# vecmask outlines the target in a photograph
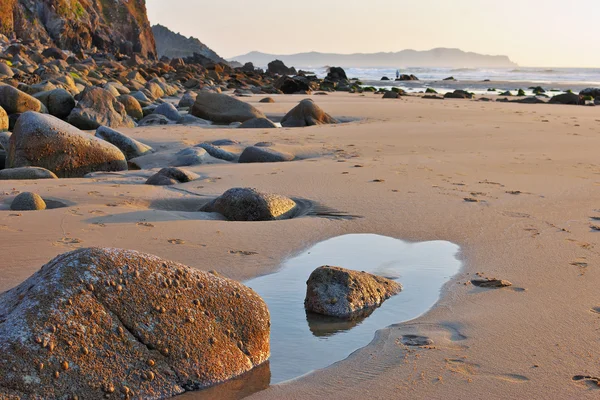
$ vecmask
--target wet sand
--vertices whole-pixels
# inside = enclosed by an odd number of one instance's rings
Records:
[[[284,259],[322,240],[347,233],[374,233],[412,241],[448,240],[461,246],[464,270],[447,284],[439,304],[419,319],[380,331],[370,345],[327,369],[253,395],[258,399],[337,398],[349,399],[580,398],[596,398],[600,388],[593,379],[572,379],[577,376],[600,377],[597,355],[600,351],[597,286],[600,282],[598,243],[600,233],[591,228],[600,213],[599,111],[592,107],[487,103],[464,100],[425,100],[414,97],[391,100],[345,93],[311,97],[334,117],[361,118],[348,124],[300,129],[256,130],[215,129],[175,126],[127,129],[121,131],[157,149],[174,150],[209,140],[228,138],[250,145],[260,141],[271,141],[302,152],[304,160],[274,164],[218,164],[189,167],[203,179],[169,188],[143,185],[147,171],[54,181],[0,181],[0,202],[7,203],[20,191],[34,191],[47,198],[65,203],[68,207],[36,212],[0,211],[0,236],[2,243],[0,292],[19,284],[53,257],[79,247],[106,246],[140,250],[205,270],[214,270],[240,281],[275,271]],[[307,217],[275,222],[243,223],[221,221],[208,214],[188,212],[196,203],[236,186],[249,186],[289,196],[305,198],[363,218],[343,220]],[[246,99],[267,114],[284,114],[305,96],[274,96],[275,104],[258,103],[262,96]],[[479,289],[465,283],[479,274],[511,281],[515,287],[496,290]],[[401,344],[404,335],[428,336],[435,344],[429,348],[411,348]]]

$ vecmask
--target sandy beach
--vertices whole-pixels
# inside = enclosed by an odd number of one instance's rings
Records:
[[[370,345],[328,368],[254,394],[254,399],[351,399],[596,398],[600,373],[596,357],[599,352],[600,303],[595,292],[600,281],[598,239],[593,217],[600,217],[600,205],[596,203],[600,188],[598,111],[593,107],[488,103],[465,100],[426,100],[413,96],[384,101],[380,95],[339,93],[310,97],[332,116],[356,120],[345,124],[289,129],[232,129],[173,126],[119,129],[124,133],[159,150],[174,150],[210,140],[234,139],[245,145],[267,140],[298,154],[302,160],[284,163],[199,165],[187,168],[203,178],[173,187],[144,186],[148,170],[96,175],[92,179],[0,181],[0,227],[3,257],[0,293],[18,285],[56,255],[82,247],[116,247],[143,251],[202,270],[215,270],[224,276],[240,281],[277,271],[283,260],[324,239],[350,233],[375,233],[409,241],[446,240],[460,245],[464,269],[445,286],[439,303],[420,318],[379,331]],[[362,218],[342,220],[307,217],[268,222],[230,222],[192,211],[208,199],[239,185],[310,200]],[[7,211],[13,196],[26,190],[67,206],[39,212]],[[244,99],[269,116],[283,115],[306,96],[273,96],[275,104],[258,103],[264,95]],[[467,283],[479,275],[511,281],[513,287],[495,290],[476,288]],[[425,336],[434,341],[428,348],[409,348],[400,342],[407,333]]]

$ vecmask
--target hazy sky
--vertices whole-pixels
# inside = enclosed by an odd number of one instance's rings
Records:
[[[391,51],[407,49],[426,50],[437,47],[451,47],[480,53],[508,55],[513,61],[523,66],[545,66],[600,67],[600,41],[596,27],[600,9],[600,0],[342,0],[237,0],[215,1],[180,0],[147,0],[150,22],[159,23],[187,36],[195,36],[225,58],[236,56],[255,50],[268,53],[285,54],[309,51],[345,53]]]

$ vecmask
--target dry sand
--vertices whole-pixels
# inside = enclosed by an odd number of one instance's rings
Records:
[[[47,198],[65,202],[69,207],[37,212],[0,211],[0,238],[2,245],[0,292],[19,284],[54,256],[79,247],[108,246],[145,251],[204,270],[214,270],[239,281],[276,270],[283,259],[323,239],[347,233],[377,233],[411,241],[448,240],[461,245],[464,270],[447,284],[439,304],[419,319],[380,331],[370,345],[327,369],[253,395],[257,399],[327,398],[332,399],[495,399],[518,398],[536,399],[597,398],[600,388],[594,381],[573,381],[574,375],[600,376],[600,315],[593,310],[600,305],[599,233],[591,229],[591,217],[600,215],[600,164],[598,160],[600,111],[591,107],[482,103],[464,100],[381,99],[379,94],[312,96],[330,115],[362,118],[349,124],[301,129],[255,130],[208,129],[176,126],[132,129],[122,131],[156,148],[173,149],[213,139],[230,138],[248,144],[267,140],[303,151],[307,159],[288,163],[239,165],[220,164],[189,167],[204,179],[170,188],[143,186],[145,171],[99,176],[93,179],[0,182],[0,202],[6,206],[20,191],[34,191]],[[309,218],[275,222],[237,223],[214,220],[210,215],[186,212],[209,197],[236,186],[249,186],[286,195],[306,198],[365,218],[346,221]],[[276,104],[259,104],[260,96],[247,99],[268,114],[283,114],[304,97],[275,95]],[[479,273],[513,282],[513,288],[486,290],[464,284]],[[406,348],[398,342],[402,335],[418,333],[434,340],[432,349]],[[240,256],[239,250],[259,253]]]

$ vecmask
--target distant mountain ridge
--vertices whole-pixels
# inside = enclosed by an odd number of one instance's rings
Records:
[[[519,66],[510,60],[508,56],[500,55],[487,55],[463,51],[459,49],[438,48],[426,51],[406,50],[388,53],[382,52],[369,54],[365,53],[345,54],[312,52],[287,55],[268,54],[255,51],[231,59],[242,63],[251,62],[258,66],[265,66],[271,61],[277,59],[282,60],[287,66],[319,67],[330,65],[361,68],[388,67],[398,68],[411,67],[485,68],[510,68]]]
[[[197,53],[211,60],[216,63],[228,63],[214,51],[195,37],[188,37],[172,31],[163,25],[158,24],[151,27],[152,29],[156,43],[157,52],[159,57],[165,56],[171,58],[183,58],[190,57]]]

